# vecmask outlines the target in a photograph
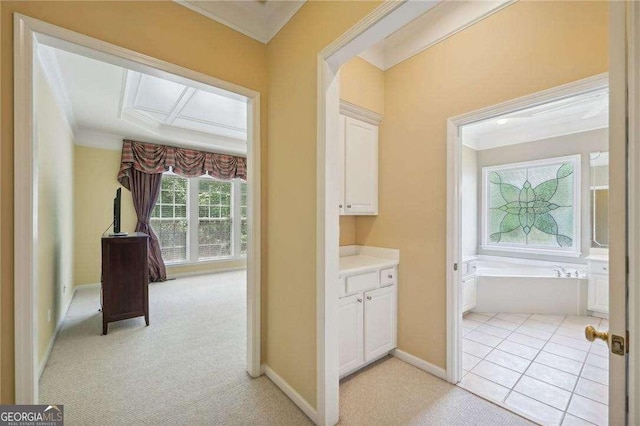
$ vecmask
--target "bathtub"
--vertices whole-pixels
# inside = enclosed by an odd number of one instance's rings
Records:
[[[475,263],[477,290],[475,312],[482,312],[559,314],[574,315],[587,315],[587,288],[586,265],[570,264],[503,258],[480,256]],[[569,278],[564,272],[560,277],[554,269],[554,265],[562,266],[571,274]]]

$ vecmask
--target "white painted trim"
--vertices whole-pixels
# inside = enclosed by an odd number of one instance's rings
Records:
[[[444,1],[386,39],[357,55],[384,71],[432,47],[514,3],[515,0],[490,0],[488,1]]]
[[[197,13],[231,28],[247,36],[264,44],[268,43],[286,24],[299,10],[305,3],[306,0],[300,1],[286,1],[290,5],[294,5],[286,14],[278,13],[276,14],[272,13],[259,19],[262,28],[249,28],[249,25],[240,26],[235,23],[242,18],[243,14],[249,13],[248,11],[240,9],[234,11],[235,19],[232,20],[223,18],[216,14],[183,0],[172,0],[175,2]],[[255,17],[251,22],[255,22]]]
[[[246,267],[230,267],[228,268],[223,268],[214,270],[202,271],[198,271],[178,273],[170,273],[170,268],[168,268],[168,279],[175,279],[195,276],[208,275],[220,273],[237,271],[246,270]]]
[[[448,381],[455,384],[461,379],[462,357],[460,326],[462,315],[460,303],[460,276],[459,271],[454,270],[454,264],[461,266],[463,260],[461,251],[460,234],[462,228],[460,211],[461,201],[460,185],[461,181],[461,164],[462,142],[460,136],[460,128],[464,125],[550,102],[602,89],[608,87],[609,81],[609,73],[603,73],[491,106],[447,119],[447,253],[446,276],[447,284],[446,299],[447,310],[446,314],[447,332],[447,375]]]
[[[14,289],[15,317],[15,386],[16,404],[35,404],[38,400],[36,320],[35,311],[35,289],[37,281],[37,264],[34,255],[37,244],[37,187],[37,169],[34,152],[36,144],[33,129],[33,89],[34,43],[40,43],[141,72],[178,82],[189,80],[194,87],[210,90],[207,86],[213,86],[248,98],[248,138],[247,149],[248,193],[248,222],[247,285],[247,372],[254,377],[261,375],[260,358],[261,220],[260,94],[250,89],[136,52],[23,15],[14,14],[14,107],[15,114],[14,131],[14,192],[23,195],[14,199],[14,234],[24,236],[14,240],[14,283],[20,283]]]
[[[415,2],[384,2],[371,13],[318,53],[317,76],[317,199],[316,234],[317,238],[316,277],[316,295],[317,401],[317,425],[335,425],[339,420],[339,371],[338,348],[338,289],[334,282],[338,275],[339,253],[339,227],[338,200],[340,192],[338,178],[339,79],[338,68],[363,50],[379,41],[435,5],[436,1]]]
[[[21,238],[14,238],[14,277],[15,377],[15,404],[36,404],[38,399],[37,356],[36,310],[34,309],[36,301],[37,266],[33,261],[37,244],[37,184],[36,139],[34,129],[33,88],[34,46],[34,36],[29,24],[18,15],[14,16],[14,194],[23,194],[14,198],[14,231]]]
[[[632,182],[629,181],[632,164],[630,140],[634,117],[630,116],[631,96],[638,96],[638,93],[629,92],[636,86],[630,84],[631,72],[637,64],[631,64],[630,60],[638,60],[637,53],[630,51],[630,46],[637,46],[637,41],[630,43],[637,35],[637,31],[631,31],[631,24],[635,21],[631,14],[631,2],[611,2],[609,6],[609,71],[610,75],[609,102],[609,153],[610,157],[609,178],[610,191],[609,200],[610,205],[609,212],[610,223],[616,223],[610,230],[609,261],[609,333],[624,337],[629,328],[632,312],[627,305],[631,301],[630,274],[633,264],[627,262],[631,247],[630,208]],[[612,425],[635,425],[639,422],[631,422],[627,412],[627,396],[630,404],[637,395],[627,395],[633,356],[618,356],[609,351],[609,400],[608,423]],[[631,342],[635,341],[638,336],[631,335]]]
[[[74,294],[79,290],[90,289],[95,288],[99,288],[101,287],[101,283],[99,281],[98,283],[94,283],[80,284],[75,286],[74,289]]]
[[[375,126],[379,126],[383,118],[384,117],[380,114],[349,102],[344,100],[340,100],[340,114],[363,121],[370,124]]]
[[[439,378],[444,380],[448,380],[447,371],[444,369],[406,352],[399,349],[394,349],[391,353],[393,356],[407,363]]]
[[[421,1],[388,1],[383,3],[340,37],[320,52],[319,56],[327,61],[330,67],[335,71],[343,64],[366,49],[385,38],[437,5],[441,1],[435,0],[423,0]]]
[[[629,120],[628,137],[628,174],[627,178],[628,186],[627,190],[628,198],[628,252],[629,266],[627,287],[628,291],[627,313],[628,317],[629,344],[628,372],[628,407],[627,422],[631,425],[640,424],[640,119],[638,119],[640,111],[640,5],[636,2],[629,2],[627,10],[627,44],[627,72]]]
[[[191,10],[197,13],[215,21],[232,29],[240,33],[264,44],[269,43],[269,38],[264,35],[258,33],[237,25],[230,21],[222,18],[212,13],[183,0],[173,0],[174,2]]]
[[[297,405],[304,414],[314,423],[319,424],[317,412],[313,408],[302,396],[281,377],[276,373],[267,365],[263,365],[262,367],[266,376],[293,402]]]

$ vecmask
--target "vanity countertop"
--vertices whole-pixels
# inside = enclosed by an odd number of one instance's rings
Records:
[[[339,269],[339,275],[344,275],[397,266],[399,263],[399,250],[364,246],[346,246],[340,248]]]

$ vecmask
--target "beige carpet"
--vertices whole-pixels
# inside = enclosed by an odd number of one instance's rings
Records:
[[[145,328],[143,317],[110,324],[108,336],[101,336],[101,318],[98,289],[84,289],[77,292],[40,382],[40,399],[42,403],[64,404],[67,425],[251,424],[292,425],[311,424],[305,415],[266,377],[251,379],[245,372],[246,355],[245,275],[242,271],[188,278],[150,285],[150,326]]]
[[[396,358],[388,357],[362,371],[342,380],[340,388],[340,425],[528,425],[532,424],[524,419],[477,396],[401,361]]]
[[[110,324],[108,336],[101,336],[101,315],[99,309],[99,288],[83,289],[77,292],[40,382],[40,403],[64,404],[66,425],[147,425],[170,424],[201,425],[305,425],[311,422],[266,376],[253,380],[245,373],[245,277],[243,272],[231,272],[152,284],[150,288],[150,327],[145,327],[143,317]],[[519,417],[392,357],[383,361],[346,380],[340,387],[341,424],[371,425],[432,424],[500,425],[525,424]]]

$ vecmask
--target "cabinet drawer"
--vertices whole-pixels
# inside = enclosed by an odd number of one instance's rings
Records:
[[[371,289],[378,287],[379,282],[378,275],[378,271],[374,271],[361,274],[349,276],[345,277],[345,283],[346,293],[354,293],[363,291]]]
[[[605,274],[609,275],[609,267],[608,263],[594,262],[590,262],[589,265],[589,273]]]
[[[382,269],[380,272],[380,285],[382,286],[386,286],[395,284],[397,280],[396,273],[396,268],[385,268],[387,269]]]

